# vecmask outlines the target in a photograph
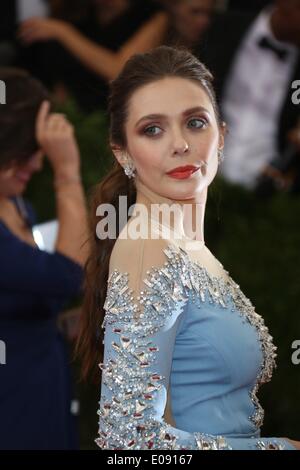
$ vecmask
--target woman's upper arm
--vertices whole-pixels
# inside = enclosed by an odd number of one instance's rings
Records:
[[[0,236],[0,285],[2,289],[37,294],[42,294],[57,297],[66,297],[77,294],[81,287],[83,271],[79,265],[63,255],[57,252],[51,254],[40,250],[20,240],[4,229],[1,229]]]
[[[102,368],[102,381],[100,407],[100,438],[96,441],[102,448],[126,448],[129,441],[135,439],[135,422],[145,429],[132,448],[146,448],[148,443],[143,441],[148,432],[158,431],[155,437],[156,447],[159,441],[163,441],[168,428],[163,416],[167,416],[167,394],[176,334],[185,300],[172,302],[174,276],[165,277],[163,272],[166,256],[161,248],[166,244],[160,240],[151,241],[147,240],[130,241],[126,240],[118,243],[112,255],[106,300],[104,306],[105,313],[104,358]],[[110,438],[106,437],[109,428]],[[110,410],[108,416],[106,410]]]

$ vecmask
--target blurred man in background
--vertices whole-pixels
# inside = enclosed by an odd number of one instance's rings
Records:
[[[224,178],[234,183],[240,184],[250,189],[257,189],[261,194],[268,193],[273,187],[298,191],[299,183],[299,151],[290,138],[290,131],[298,126],[300,108],[292,103],[292,84],[300,75],[299,49],[300,45],[300,0],[276,0],[257,15],[230,12],[217,18],[212,26],[199,50],[200,57],[215,73],[224,118],[228,125],[228,132],[225,148],[225,159],[221,168]]]

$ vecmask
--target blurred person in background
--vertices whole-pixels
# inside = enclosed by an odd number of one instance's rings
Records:
[[[217,17],[199,48],[198,55],[214,72],[223,115],[229,129],[225,144],[225,160],[221,167],[221,172],[225,179],[256,191],[260,195],[272,194],[276,188],[293,192],[297,191],[299,174],[299,151],[289,137],[289,132],[296,127],[299,117],[299,107],[292,103],[292,82],[300,76],[300,0],[275,0],[272,4],[265,8],[258,14],[229,13]]]
[[[107,0],[94,0],[88,3],[94,14],[88,15],[89,21],[79,22],[73,25],[60,19],[51,19],[33,18],[23,22],[20,28],[20,37],[23,43],[30,45],[42,41],[55,40],[62,46],[65,58],[67,50],[73,57],[71,63],[76,64],[75,69],[70,68],[70,60],[62,60],[62,66],[56,67],[57,54],[51,68],[56,73],[66,70],[62,81],[86,111],[99,108],[99,100],[96,95],[101,95],[100,104],[106,108],[106,99],[108,91],[108,82],[116,77],[126,61],[132,54],[144,52],[160,44],[179,45],[192,49],[194,45],[199,43],[203,34],[209,25],[216,4],[216,0],[161,0],[161,2],[143,2],[143,4],[126,0],[114,0],[109,2],[109,10]],[[93,77],[93,82],[88,80]]]
[[[67,301],[80,294],[83,275],[83,266],[87,256],[88,246],[85,242],[87,233],[85,200],[80,175],[80,158],[72,126],[63,115],[49,112],[48,93],[41,83],[22,70],[10,68],[0,68],[0,79],[6,83],[6,104],[0,105],[0,267],[0,335],[6,346],[7,356],[6,364],[0,367],[0,449],[71,449],[77,447],[76,422],[71,413],[71,382],[67,356],[63,339],[57,327],[58,315]],[[59,228],[54,253],[39,250],[32,233],[35,216],[31,205],[23,200],[22,196],[33,174],[41,169],[44,153],[52,166]]]
[[[162,10],[161,6],[150,0],[143,1],[143,5],[131,0],[93,0],[72,2],[65,0],[61,3],[61,8],[57,8],[52,11],[57,16],[48,19],[35,17],[24,21],[20,26],[19,36],[23,45],[31,46],[44,43],[46,52],[39,59],[42,64],[42,69],[48,71],[46,84],[55,90],[56,95],[60,101],[64,101],[71,94],[84,112],[89,112],[106,107],[106,99],[108,91],[108,83],[118,72],[129,56],[135,52],[141,52],[150,47],[157,46],[166,27],[167,16]]]
[[[169,24],[169,28],[163,43],[170,45],[184,46],[192,50],[195,45],[199,43],[203,35],[209,26],[216,6],[216,0],[162,0],[162,4],[164,5],[170,16]]]

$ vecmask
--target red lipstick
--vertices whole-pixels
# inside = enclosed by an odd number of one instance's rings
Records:
[[[185,166],[181,166],[167,172],[167,175],[171,176],[172,178],[179,179],[184,179],[188,178],[195,172],[200,168],[193,165],[187,165]]]

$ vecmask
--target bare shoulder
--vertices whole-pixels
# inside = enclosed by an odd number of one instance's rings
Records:
[[[133,235],[130,231],[131,221],[129,221],[120,233],[114,245],[110,259],[109,271],[110,273],[115,270],[122,272],[143,271],[156,267],[162,266],[166,258],[164,251],[168,244],[166,240],[161,238],[154,238],[142,236],[131,236]]]

